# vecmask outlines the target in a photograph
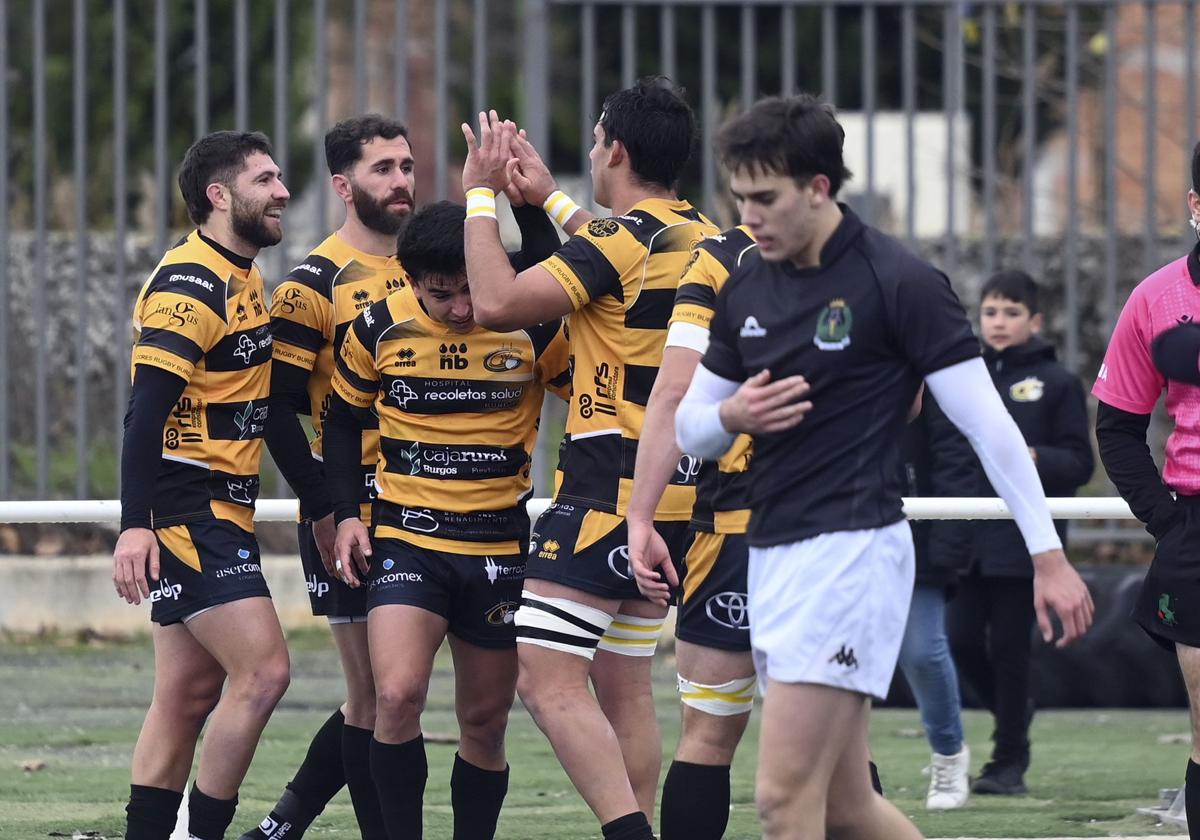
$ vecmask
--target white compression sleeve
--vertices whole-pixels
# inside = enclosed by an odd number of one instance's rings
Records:
[[[946,415],[970,442],[995,490],[1006,502],[1022,534],[1030,555],[1062,547],[1048,510],[1042,486],[1022,435],[1003,404],[982,359],[974,358],[940,370],[925,377],[928,387]]]
[[[675,417],[676,436],[680,449],[685,453],[708,459],[718,458],[730,448],[736,436],[725,430],[720,420],[719,413],[721,402],[737,391],[740,383],[720,377],[701,364],[696,369],[689,388],[679,404]]]

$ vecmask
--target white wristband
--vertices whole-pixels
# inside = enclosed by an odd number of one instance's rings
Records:
[[[578,209],[582,209],[572,199],[560,190],[554,190],[543,204],[543,209],[562,227]]]
[[[466,218],[485,218],[496,219],[496,208],[495,193],[488,187],[477,187],[467,190],[466,195]]]

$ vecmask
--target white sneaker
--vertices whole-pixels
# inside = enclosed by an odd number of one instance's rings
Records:
[[[925,807],[929,810],[945,810],[961,808],[966,804],[969,794],[969,780],[968,776],[970,759],[969,749],[964,742],[961,752],[955,755],[931,754],[930,783]]]

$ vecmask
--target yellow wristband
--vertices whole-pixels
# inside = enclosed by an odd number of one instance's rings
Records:
[[[543,208],[560,226],[564,225],[577,210],[582,208],[560,190],[556,190],[544,201]]]
[[[477,218],[487,218],[496,219],[496,208],[495,193],[488,187],[477,187],[467,190],[466,195],[466,219]]]

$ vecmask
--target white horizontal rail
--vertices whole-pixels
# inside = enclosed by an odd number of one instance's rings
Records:
[[[90,523],[117,524],[120,517],[120,505],[118,500],[94,500],[90,501],[0,501],[0,523]],[[1012,519],[1005,502],[998,498],[921,497],[904,499],[904,510],[909,519]],[[1074,498],[1052,498],[1048,500],[1051,513],[1055,518],[1079,520],[1114,519],[1134,519],[1125,500],[1113,497],[1078,497]],[[297,501],[284,499],[268,499],[257,502],[255,520],[260,521],[295,521],[298,514]],[[536,518],[549,505],[549,499],[539,498],[528,502],[530,516]]]

